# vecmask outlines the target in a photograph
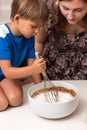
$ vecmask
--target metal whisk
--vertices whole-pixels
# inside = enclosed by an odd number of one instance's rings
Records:
[[[56,88],[54,84],[50,81],[45,71],[43,72],[42,73],[44,83],[44,87],[45,91],[44,94],[46,101],[50,103],[54,102],[58,102],[58,91],[54,88]],[[38,57],[39,59],[39,52],[37,52],[35,54],[37,59]]]

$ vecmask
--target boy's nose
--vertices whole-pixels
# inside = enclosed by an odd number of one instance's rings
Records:
[[[35,32],[36,35],[39,31],[40,29],[40,28],[39,26],[38,28],[36,28],[34,32]]]

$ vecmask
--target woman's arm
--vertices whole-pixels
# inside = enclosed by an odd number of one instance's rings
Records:
[[[35,51],[39,52],[40,55],[42,55],[44,48],[45,43],[47,38],[47,33],[44,29],[44,27],[41,27],[39,32],[35,37]]]

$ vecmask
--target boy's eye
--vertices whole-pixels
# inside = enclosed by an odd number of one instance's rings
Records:
[[[33,26],[32,24],[31,26],[33,29],[40,28],[44,25]]]
[[[31,25],[32,28],[37,28],[39,26],[35,26]]]

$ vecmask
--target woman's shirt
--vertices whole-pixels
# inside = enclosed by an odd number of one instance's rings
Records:
[[[47,68],[47,72],[49,79],[54,80],[63,80],[61,79],[67,80],[71,79],[72,80],[87,79],[87,31],[77,34],[74,35],[70,34],[65,34],[59,31],[56,31],[54,28],[51,32],[50,30],[50,35],[49,35],[47,43],[45,49],[44,53],[44,57],[46,60]]]

